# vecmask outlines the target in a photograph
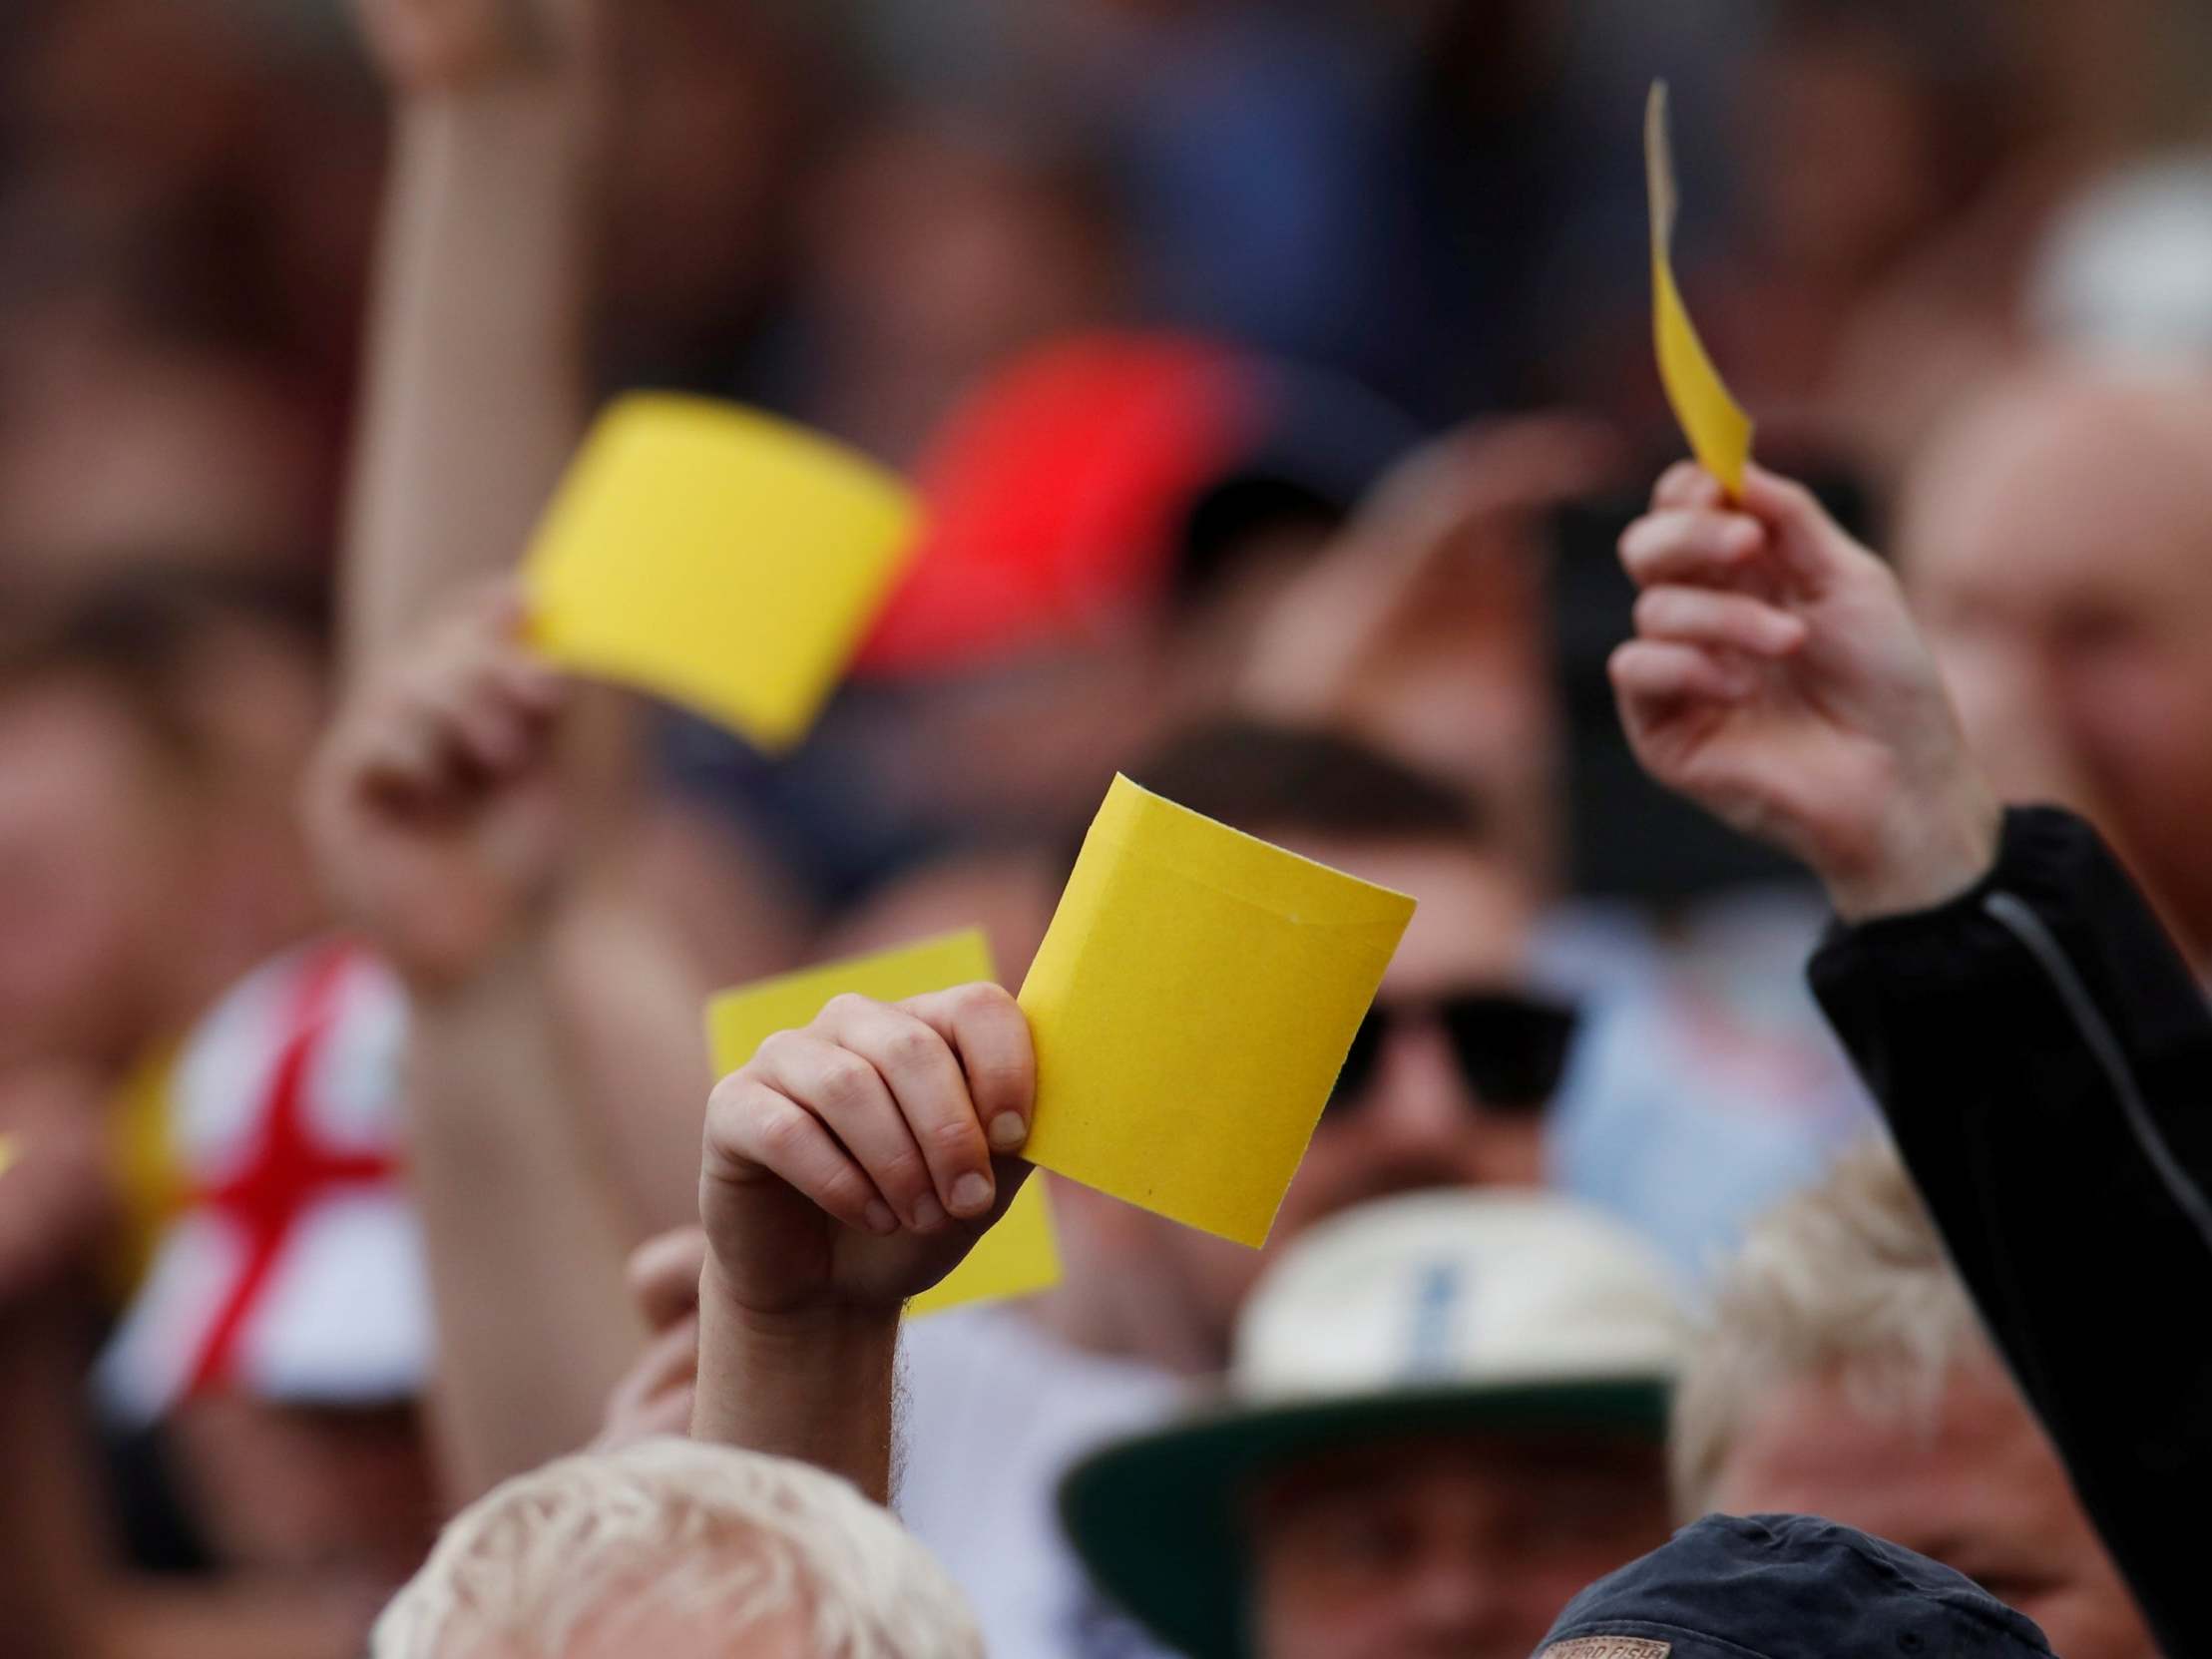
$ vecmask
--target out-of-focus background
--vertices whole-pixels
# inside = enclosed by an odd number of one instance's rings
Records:
[[[1285,1219],[1424,1184],[1552,1184],[1627,1221],[1694,1287],[1756,1207],[1807,1179],[1869,1119],[1797,980],[1821,908],[1789,871],[1656,797],[1627,760],[1603,677],[1630,601],[1610,546],[1679,444],[1652,370],[1641,123],[1649,82],[1672,83],[1685,294],[1770,463],[1802,475],[1870,538],[2000,503],[2049,471],[1983,434],[1943,446],[1959,415],[2061,357],[2182,376],[2212,369],[2212,9],[2180,0],[628,0],[611,13],[591,253],[591,390],[671,387],[763,404],[919,474],[939,521],[926,576],[806,749],[774,765],[700,724],[656,715],[640,768],[692,827],[641,843],[631,896],[677,926],[714,984],[971,919],[987,923],[1010,981],[1034,948],[1081,825],[1116,765],[1222,815],[1330,849],[1471,834],[1483,860],[1430,911],[1491,950],[1443,956],[1445,989],[1506,981],[1580,1009],[1572,1055],[1481,1143],[1347,1145]],[[328,713],[327,660],[378,251],[405,244],[383,213],[394,99],[341,0],[12,0],[0,9],[0,1130],[46,1147],[39,1186],[0,1174],[0,1341],[49,1365],[0,1363],[0,1548],[42,1549],[58,1491],[112,1543],[103,1571],[159,1569],[218,1595],[150,1601],[119,1653],[342,1653],[416,1555],[428,1509],[415,1398],[429,1362],[405,1215],[348,1211],[323,1241],[331,1271],[258,1350],[248,1338],[308,1189],[395,1181],[389,1135],[352,1130],[355,1096],[388,1095],[399,1014],[351,960],[246,977],[321,921],[291,812],[298,775]],[[1996,602],[1953,613],[1953,669],[1988,759],[2020,790],[2092,798],[2190,934],[2202,817],[2146,734],[2178,707],[2084,678],[2081,728],[2049,722]],[[1072,1253],[1105,1262],[1080,1340],[1187,1374],[1219,1365],[1219,1320],[1161,1348],[1168,1315],[1249,1271],[1089,1228],[1074,1198]],[[284,1122],[272,1160],[209,1185],[207,1148],[283,1093],[288,1036],[323,997],[345,1012],[325,1123]],[[250,1217],[251,1250],[175,1239],[193,1203]],[[964,567],[965,548],[1016,543],[1043,599]],[[354,1403],[271,1421],[224,1414],[222,1394]],[[1283,726],[1326,725],[1360,755],[1301,748]],[[94,1445],[98,1481],[49,1466]]]
[[[754,4],[652,0],[625,10],[622,127],[601,362],[608,383],[670,383],[758,398],[905,462],[958,391],[998,361],[1056,332],[1118,319],[1198,329],[1349,376],[1427,424],[1559,403],[1611,415],[1653,452],[1667,442],[1645,349],[1640,98],[1654,74],[1673,80],[1686,200],[1684,278],[1719,358],[1776,439],[1885,472],[1945,400],[2037,327],[2203,337],[2171,275],[2130,295],[2098,287],[2130,257],[2182,267],[2206,209],[2185,149],[2205,136],[2203,16],[2185,1],[1691,0],[1658,8],[1611,0],[949,3]],[[377,202],[384,106],[337,0],[21,0],[0,19],[0,527],[10,567],[158,545],[183,558],[315,569],[328,555]]]

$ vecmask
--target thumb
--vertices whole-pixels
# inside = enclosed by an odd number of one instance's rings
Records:
[[[1777,569],[1791,585],[1814,595],[1828,590],[1841,572],[1851,546],[1850,539],[1805,485],[1753,463],[1747,466],[1741,496],[1743,509],[1766,525]]]

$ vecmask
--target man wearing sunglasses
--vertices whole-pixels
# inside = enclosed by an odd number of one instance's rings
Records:
[[[1576,1023],[1573,1007],[1536,988],[1528,965],[1542,910],[1542,887],[1490,822],[1483,805],[1347,736],[1239,720],[1189,730],[1132,772],[1146,786],[1223,822],[1365,879],[1418,897],[1419,905],[1276,1219],[1269,1251],[1256,1253],[1180,1228],[1163,1228],[1157,1246],[1175,1258],[1173,1280],[1191,1293],[1184,1315],[1213,1371],[1226,1363],[1235,1315],[1264,1261],[1315,1222],[1371,1200],[1431,1189],[1540,1186],[1546,1179],[1546,1111],[1563,1074]]]

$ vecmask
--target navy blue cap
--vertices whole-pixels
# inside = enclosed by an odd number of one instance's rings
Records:
[[[1539,1653],[1542,1659],[2053,1659],[2039,1628],[1962,1575],[1919,1554],[1836,1523],[1811,1517],[1772,1514],[1747,1517],[1712,1515],[1680,1530],[1668,1543],[1591,1585],[1568,1604]]]

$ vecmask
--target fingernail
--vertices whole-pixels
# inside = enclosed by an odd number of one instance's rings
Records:
[[[934,1228],[945,1220],[945,1212],[934,1198],[925,1195],[915,1203],[913,1215],[914,1226],[919,1230],[926,1231]]]
[[[987,1208],[992,1200],[992,1184],[979,1173],[969,1172],[959,1177],[954,1184],[951,1196],[953,1211],[963,1215],[974,1215]]]
[[[882,1237],[898,1231],[898,1221],[893,1211],[881,1199],[869,1201],[863,1215],[868,1229]]]
[[[1007,1111],[993,1118],[988,1129],[989,1142],[996,1151],[1010,1151],[1023,1144],[1029,1131],[1027,1123],[1019,1112]]]

